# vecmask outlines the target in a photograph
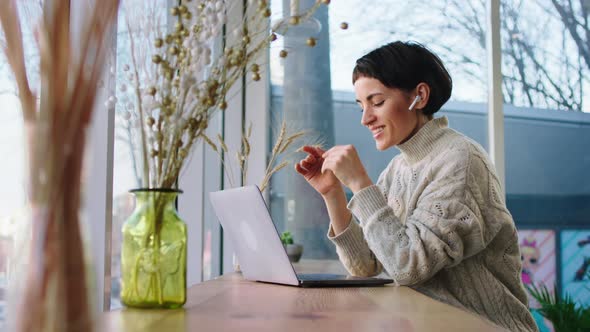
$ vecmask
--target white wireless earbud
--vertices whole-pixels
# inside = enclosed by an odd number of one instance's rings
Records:
[[[420,101],[421,101],[421,99],[420,95],[417,95],[411,104],[408,109],[408,111],[412,111],[416,104]]]

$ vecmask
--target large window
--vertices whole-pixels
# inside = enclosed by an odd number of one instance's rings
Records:
[[[296,28],[285,36],[271,52],[272,119],[286,118],[300,129],[310,129],[317,133],[326,148],[338,144],[354,144],[373,182],[397,152],[395,148],[382,153],[376,150],[371,135],[360,123],[361,115],[355,102],[351,78],[356,59],[378,46],[397,40],[412,40],[422,43],[440,56],[452,75],[454,87],[451,101],[445,105],[441,113],[449,117],[450,125],[487,146],[485,107],[487,98],[486,59],[486,11],[484,2],[429,2],[388,0],[368,5],[362,0],[333,1],[328,7],[322,7],[315,17],[321,25],[320,32]],[[288,170],[275,176],[271,190],[271,210],[279,230],[290,230],[297,241],[304,244],[304,258],[336,258],[335,250],[326,237],[328,220],[323,201],[298,175]],[[289,15],[289,2],[277,0],[273,2],[273,13]],[[304,44],[307,37],[318,37],[318,44],[312,49]],[[284,48],[290,52],[286,58],[279,57],[279,51]],[[300,1],[300,7],[313,5],[314,1]],[[348,30],[340,29],[343,22],[348,23]]]
[[[590,248],[584,241],[589,237],[588,218],[590,203],[590,151],[588,147],[590,140],[590,50],[589,1],[524,1],[506,0],[501,3],[502,89],[504,101],[506,185],[507,203],[518,227],[529,236],[521,237],[524,267],[530,278],[522,278],[528,283],[545,284],[552,289],[555,281],[562,294],[568,293],[581,303],[590,304],[587,276]]]

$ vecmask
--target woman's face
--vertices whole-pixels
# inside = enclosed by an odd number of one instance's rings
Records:
[[[375,78],[361,77],[354,82],[354,88],[357,102],[362,109],[363,113],[361,123],[369,129],[375,140],[377,149],[382,151],[394,146],[405,142],[422,126],[425,121],[420,121],[423,116],[421,112],[416,110],[407,111],[414,97],[399,89],[387,87]]]

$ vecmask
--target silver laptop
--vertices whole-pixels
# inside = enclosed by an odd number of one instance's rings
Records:
[[[248,280],[282,284],[303,287],[372,286],[383,285],[394,281],[390,279],[357,277],[351,276],[331,274],[296,274],[284,248],[264,200],[257,186],[248,186],[210,193],[210,200],[217,216],[227,236],[234,246],[244,278]]]

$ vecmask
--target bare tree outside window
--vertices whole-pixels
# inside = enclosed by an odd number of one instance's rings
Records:
[[[501,2],[501,21],[503,96],[506,103],[518,106],[589,112],[590,108],[583,100],[589,96],[590,82],[590,0],[510,0]],[[361,1],[357,1],[357,7],[362,9],[358,17],[367,17],[372,13],[392,13],[385,15],[371,15],[372,20],[357,20],[365,26],[358,30],[364,31],[375,29],[387,31],[382,43],[397,39],[412,39],[427,45],[443,58],[455,80],[463,83],[454,92],[453,99],[464,101],[483,101],[486,97],[486,0],[449,0],[429,2],[411,2],[391,0],[377,3],[371,6],[363,6]]]

